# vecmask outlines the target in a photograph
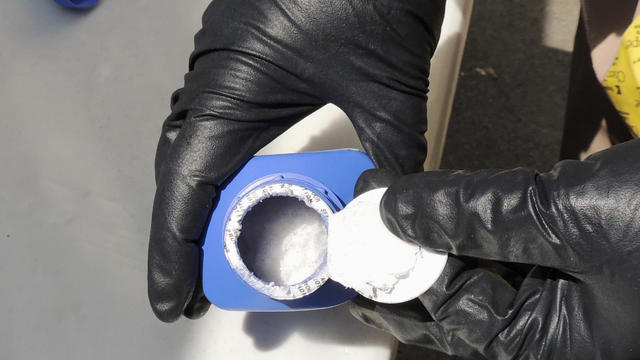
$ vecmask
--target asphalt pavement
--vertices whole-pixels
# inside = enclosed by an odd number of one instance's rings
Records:
[[[567,96],[571,53],[579,12],[579,0],[476,0],[474,6],[451,117],[441,167],[445,169],[469,169],[527,167],[543,171],[549,170],[558,159]],[[400,344],[396,360],[430,360],[453,359],[445,355],[414,346]]]

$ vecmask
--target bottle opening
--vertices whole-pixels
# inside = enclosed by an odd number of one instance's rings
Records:
[[[264,199],[249,210],[242,221],[238,245],[240,256],[248,269],[258,278],[268,283],[272,283],[279,286],[297,284],[311,277],[325,261],[327,252],[327,229],[321,215],[296,197],[277,196]]]
[[[282,300],[298,299],[311,293],[319,288],[328,280],[327,255],[328,233],[327,229],[328,217],[333,211],[330,205],[311,189],[295,184],[273,182],[253,189],[239,198],[228,214],[224,231],[224,248],[227,259],[232,269],[249,285],[260,292],[272,298]]]

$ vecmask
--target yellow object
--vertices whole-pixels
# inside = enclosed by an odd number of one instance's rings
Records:
[[[640,135],[640,15],[633,22],[623,35],[621,47],[614,62],[604,80],[603,85],[614,106],[631,129],[636,137]]]

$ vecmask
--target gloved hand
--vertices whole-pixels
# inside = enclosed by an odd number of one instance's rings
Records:
[[[551,172],[540,174],[523,168],[504,171],[439,171],[410,175],[391,181],[379,173],[367,174],[361,178],[359,191],[368,190],[377,183],[389,187],[381,203],[381,213],[386,226],[398,236],[430,248],[449,252],[458,256],[450,256],[444,272],[432,287],[416,301],[398,306],[378,304],[361,299],[351,312],[366,323],[390,332],[404,342],[421,345],[464,357],[496,359],[640,359],[640,182],[640,140],[634,140],[593,155],[585,161],[562,161]],[[485,259],[513,264],[535,265],[521,281],[508,281],[494,271],[478,266],[474,259]]]
[[[184,87],[173,95],[171,113],[164,124],[156,156],[156,192],[153,209],[148,261],[148,294],[153,311],[162,321],[175,321],[181,314],[194,319],[205,313],[209,304],[203,293],[200,279],[201,239],[221,184],[259,150],[297,121],[329,102],[339,106],[350,118],[365,149],[378,167],[390,169],[399,174],[421,171],[426,154],[426,99],[430,59],[437,41],[444,10],[444,0],[215,0],[203,15],[203,29],[197,34]]]

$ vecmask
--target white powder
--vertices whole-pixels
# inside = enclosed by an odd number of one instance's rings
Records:
[[[291,285],[301,282],[313,274],[323,262],[326,254],[327,246],[327,232],[322,217],[314,210],[308,207],[300,199],[289,197],[272,197],[263,200],[248,211],[243,220],[238,245],[242,257],[246,266],[254,275],[263,280],[278,285]]]
[[[329,224],[328,265],[330,277],[348,287],[353,288],[365,297],[381,302],[396,303],[410,300],[420,295],[430,287],[440,274],[446,262],[447,255],[427,250],[398,238],[387,229],[380,217],[379,204],[385,189],[377,189],[364,194],[352,201],[344,210],[330,216]]]
[[[326,263],[327,241],[326,221],[332,210],[322,199],[310,190],[294,184],[275,183],[256,188],[244,195],[236,205],[230,210],[224,230],[224,251],[230,265],[245,282],[258,291],[275,299],[296,299],[305,296],[321,287],[328,279]]]
[[[280,261],[280,272],[285,279],[287,284],[294,284],[302,281],[312,275],[322,263],[326,257],[327,245],[327,231],[323,222],[319,221],[313,221],[307,224],[306,219],[301,219],[301,222],[297,229],[284,238],[282,245],[282,258]],[[298,221],[297,219],[292,221]]]

